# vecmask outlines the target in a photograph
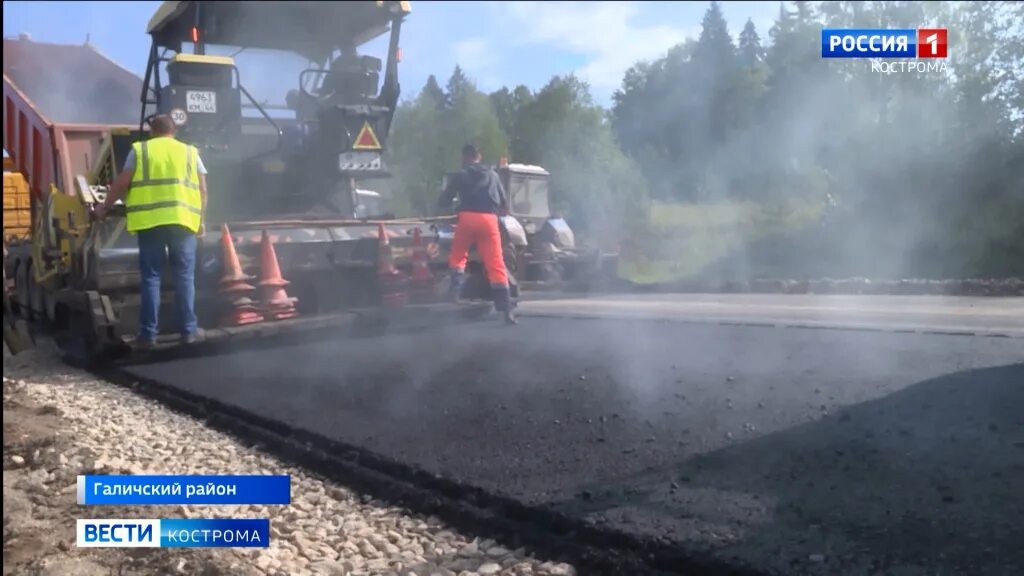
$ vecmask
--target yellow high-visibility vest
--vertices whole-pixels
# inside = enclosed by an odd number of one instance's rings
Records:
[[[136,162],[130,188],[125,199],[128,232],[135,232],[165,225],[181,225],[196,233],[200,225],[202,209],[198,170],[198,152],[196,148],[169,137],[159,137],[133,144]]]

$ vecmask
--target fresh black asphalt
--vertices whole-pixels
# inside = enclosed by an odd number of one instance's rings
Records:
[[[525,318],[519,327],[504,327],[498,320],[413,334],[338,340],[130,367],[131,372],[233,405],[534,506],[547,507],[603,527],[678,545],[680,549],[773,573],[1024,574],[1024,343],[1023,339],[837,330],[657,323],[641,321]]]

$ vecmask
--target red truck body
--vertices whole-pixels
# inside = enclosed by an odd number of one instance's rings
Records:
[[[26,176],[34,200],[39,201],[54,187],[68,194],[75,175],[87,173],[92,167],[105,134],[116,128],[137,129],[142,85],[141,79],[104,56],[89,45],[60,45],[35,42],[25,38],[3,40],[3,145],[14,162],[16,170]]]

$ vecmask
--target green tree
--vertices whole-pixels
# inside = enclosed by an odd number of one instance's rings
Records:
[[[644,217],[645,183],[640,171],[619,149],[603,110],[594,104],[587,85],[572,75],[554,78],[521,108],[516,122],[517,132],[514,139],[522,145],[521,155],[514,157],[516,161],[543,165],[551,174],[553,205],[581,231],[599,231],[603,235],[621,234],[629,224]]]
[[[554,202],[581,231],[624,229],[628,223],[646,224],[646,191],[659,200],[703,202],[738,196],[765,205],[767,214],[814,211],[831,201],[842,208],[823,225],[750,241],[743,254],[749,266],[771,265],[776,273],[898,275],[1024,274],[1024,39],[1024,3],[837,2],[784,2],[765,42],[749,20],[734,45],[717,1],[709,3],[699,36],[672,48],[664,57],[634,65],[625,75],[608,114],[594,104],[586,85],[572,76],[555,78],[535,94],[522,85],[482,95],[458,67],[443,89],[431,78],[419,97],[400,106],[387,154],[411,214],[431,213],[442,174],[458,165],[458,147],[468,139],[477,142],[490,162],[507,153],[513,161],[541,164],[551,171]],[[950,29],[948,72],[879,74],[865,60],[824,60],[819,56],[820,27],[913,28],[928,25]]]
[[[508,151],[507,139],[486,95],[478,91],[460,68],[456,67],[447,83],[449,93],[440,93],[436,80],[431,76],[415,100],[403,104],[397,111],[388,154],[388,163],[394,171],[393,200],[399,212],[408,215],[434,215],[443,175],[459,167],[461,146],[471,141],[480,149],[486,161],[494,162]]]
[[[740,134],[734,133],[725,148],[732,157],[745,159],[729,167],[732,174],[730,196],[748,198],[759,195],[752,192],[761,185],[762,170],[758,163],[748,160],[760,156],[761,142],[751,135],[759,124],[759,108],[767,88],[768,69],[765,63],[765,51],[760,38],[752,21],[748,19],[739,37],[737,55],[739,67],[735,76],[733,114],[734,130]]]
[[[489,97],[491,105],[498,119],[502,130],[507,134],[513,133],[513,127],[516,110],[512,97],[512,93],[506,86],[490,94]]]
[[[751,19],[748,19],[739,35],[738,50],[739,61],[742,66],[748,69],[754,68],[762,63],[764,59],[765,52],[755,26]]]
[[[508,155],[508,139],[503,131],[486,95],[473,89],[454,101],[452,109],[445,115],[449,129],[447,133],[451,149],[447,165],[448,171],[459,168],[460,156],[459,151],[464,143],[472,143],[480,150],[485,162],[496,163],[500,157]]]
[[[504,87],[490,95],[490,101],[503,131],[509,138],[510,153],[514,158],[518,158],[529,155],[522,148],[522,143],[517,139],[519,131],[516,125],[516,121],[520,114],[521,109],[532,101],[533,95],[529,88],[519,84],[512,91]]]
[[[440,180],[448,150],[441,136],[444,131],[443,110],[439,110],[428,95],[422,92],[416,100],[401,104],[396,113],[386,159],[394,174],[393,181],[389,183],[393,191],[391,199],[398,214],[413,216],[433,213]]]
[[[826,200],[842,205],[842,218],[776,251],[790,271],[811,263],[811,245],[820,264],[832,266],[831,273],[898,274],[963,274],[973,270],[1009,270],[1008,262],[1024,262],[1020,190],[1024,189],[1020,143],[1024,129],[1024,36],[1020,33],[1024,10],[1021,3],[783,2],[764,47],[751,22],[744,27],[735,50],[736,73],[728,74],[731,46],[718,5],[710,2],[699,38],[674,48],[663,58],[632,67],[613,98],[612,122],[621,145],[642,167],[656,198],[703,201],[727,192],[783,208],[820,205]],[[820,27],[914,28],[929,25],[950,28],[949,73],[879,74],[864,60],[823,60],[819,55]],[[760,243],[749,252],[754,260],[761,256]]]
[[[718,3],[711,2],[705,14],[699,39],[673,47],[665,57],[651,63],[641,64],[627,72],[622,89],[615,93],[612,114],[615,131],[624,149],[640,162],[652,181],[652,194],[658,198],[675,199],[698,199],[729,192],[733,179],[732,168],[737,159],[727,147],[731,133],[741,128],[738,117],[751,114],[754,84],[741,73],[735,47]]]
[[[697,81],[691,92],[697,99],[691,102],[693,109],[690,134],[692,142],[688,146],[691,155],[699,162],[707,161],[709,156],[717,153],[717,148],[723,144],[730,130],[735,128],[734,116],[737,96],[735,86],[738,71],[736,50],[718,1],[712,1],[703,19],[701,32],[694,51],[692,72]]]
[[[1021,132],[1024,127],[1024,43],[1021,32],[1024,11],[1019,3],[992,2],[988,3],[962,3],[937,15],[949,23],[949,61],[956,80],[953,88],[956,116],[947,125],[947,140],[940,143],[947,152],[945,184],[936,198],[934,211],[951,233],[944,238],[947,260],[950,254],[960,257],[960,265],[980,274],[1004,269],[1013,261],[1019,275],[1024,269],[1024,194],[1024,149]]]
[[[446,95],[439,85],[434,75],[430,75],[421,93],[421,97],[434,104],[437,109],[443,109],[447,103]]]
[[[446,85],[446,102],[449,107],[455,106],[455,103],[466,95],[476,92],[476,88],[474,84],[464,73],[459,65],[456,66]]]

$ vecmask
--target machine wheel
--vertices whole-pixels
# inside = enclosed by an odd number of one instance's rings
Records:
[[[562,283],[563,274],[560,265],[556,263],[550,264],[542,265],[541,270],[542,281],[547,284],[556,285]]]
[[[506,268],[509,273],[518,276],[520,260],[521,258],[520,252],[513,243],[507,243],[503,251],[503,256]]]
[[[79,310],[69,310],[65,309],[62,313],[66,316],[67,323],[66,330],[60,330],[55,335],[55,341],[65,358],[80,366],[87,366],[97,365],[110,358],[117,356],[119,352],[123,352],[100,342],[86,313]]]
[[[523,259],[523,251],[517,248],[513,244],[508,243],[503,252],[510,290],[511,297],[517,300],[520,296],[520,288],[519,283],[520,275],[520,271],[525,269],[522,265]]]

